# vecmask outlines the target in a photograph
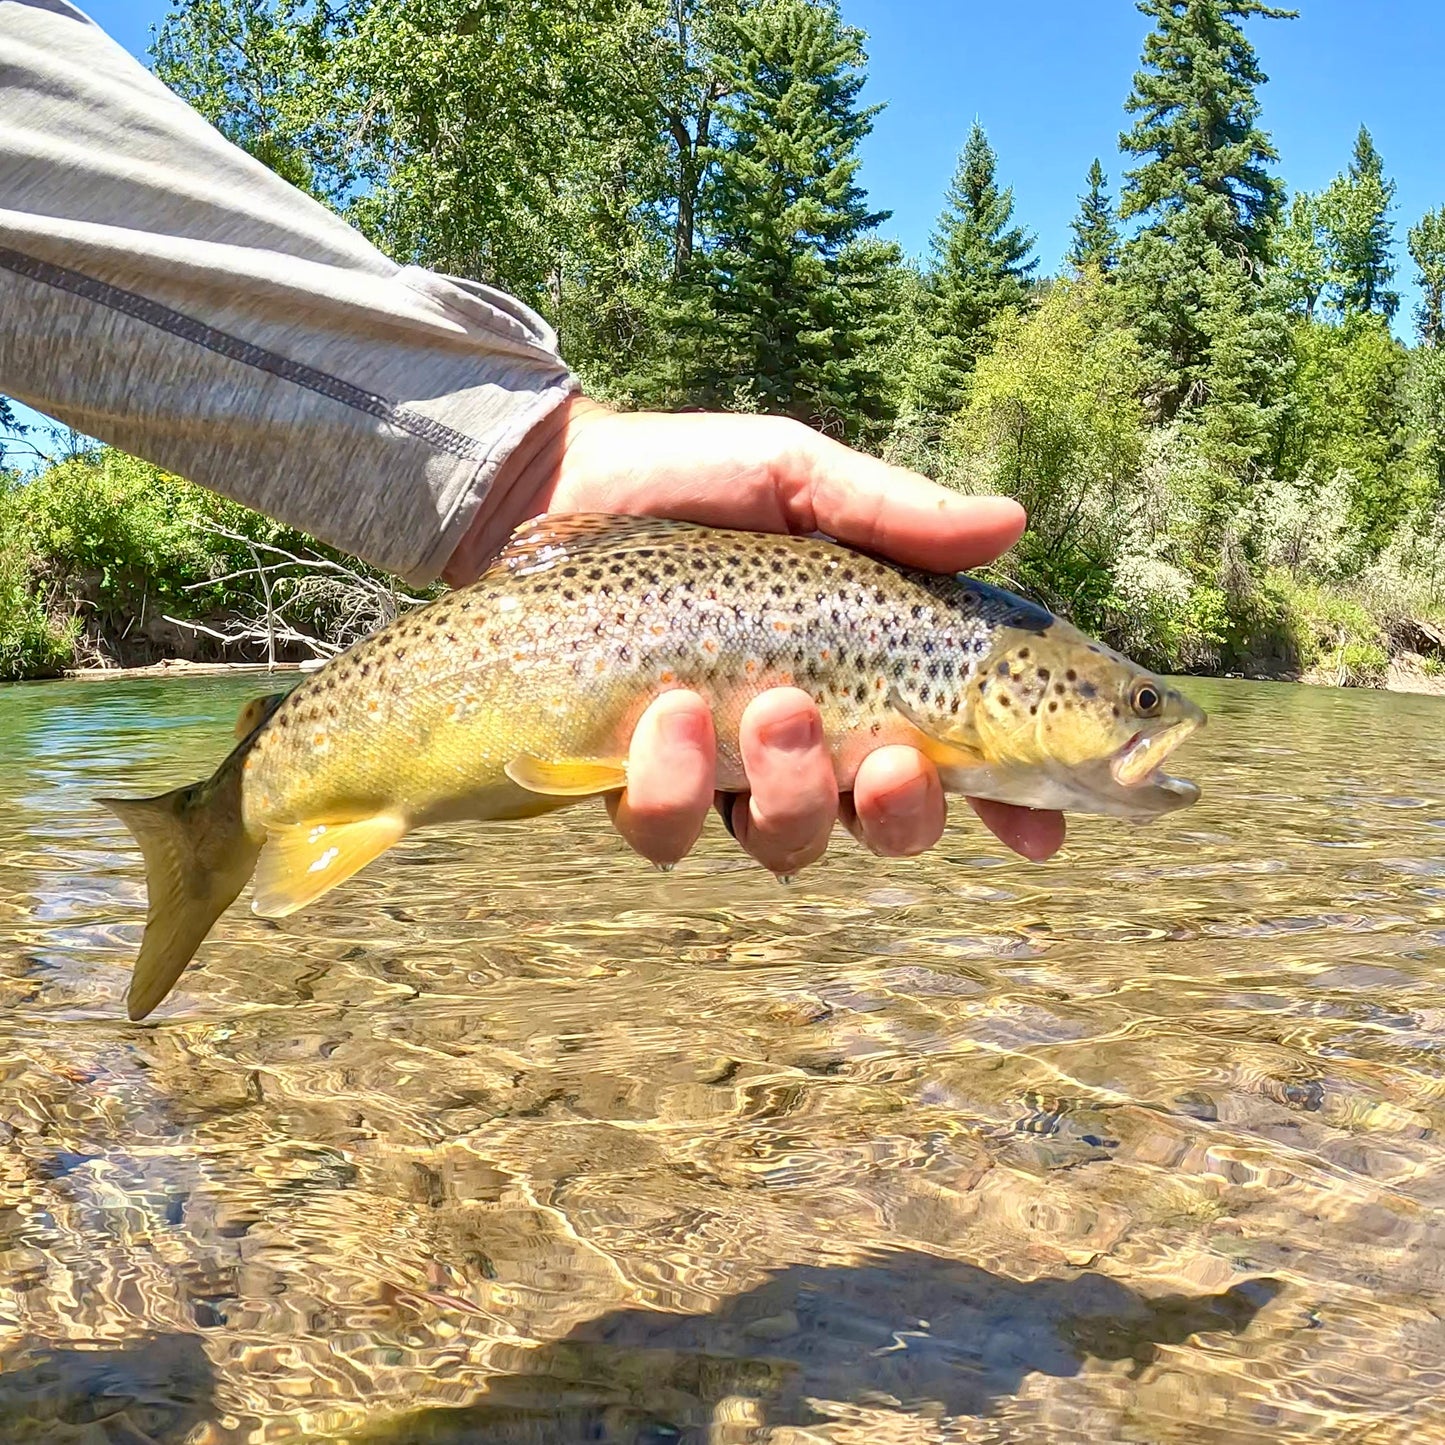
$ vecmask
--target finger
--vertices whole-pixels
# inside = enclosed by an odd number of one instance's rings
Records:
[[[1026,512],[1017,502],[1005,497],[971,497],[952,492],[920,476],[815,434],[812,444],[793,459],[779,463],[779,486],[793,531],[820,531],[843,541],[915,566],[946,573],[993,561],[1017,541],[1026,527]]]
[[[852,811],[856,821],[856,834],[870,849],[881,856],[912,857],[934,846],[941,839],[947,819],[947,806],[940,780],[932,763],[913,748],[890,745],[876,750],[865,757],[856,774],[852,796]]]
[[[988,828],[1010,848],[1031,861],[1042,862],[1053,856],[1063,845],[1065,838],[1065,821],[1062,814],[1054,811],[1033,809],[986,800],[968,799],[969,804]]]
[[[622,794],[608,797],[608,809],[619,832],[635,851],[659,866],[672,866],[690,851],[700,835],[713,795],[715,772],[715,734],[710,710],[701,696],[683,689],[665,692],[647,708],[634,730],[629,747],[627,787]]]
[[[824,854],[838,810],[838,794],[832,760],[824,744],[821,717],[811,697],[795,688],[776,688],[755,698],[743,713],[740,726],[740,746],[750,792],[733,803],[733,831],[742,847],[773,873],[791,876]]]

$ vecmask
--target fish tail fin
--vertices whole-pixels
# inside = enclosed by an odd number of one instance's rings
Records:
[[[147,923],[127,996],[127,1012],[132,1021],[144,1018],[165,999],[221,913],[232,903],[254,871],[259,845],[248,836],[242,821],[240,768],[227,762],[213,778],[154,797],[142,799],[96,799],[121,819],[139,844],[145,864],[148,899]]]

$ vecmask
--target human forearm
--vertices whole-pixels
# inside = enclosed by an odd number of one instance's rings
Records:
[[[434,578],[490,509],[509,511],[505,490],[526,469],[510,460],[575,388],[545,323],[507,295],[391,262],[344,222],[231,145],[94,26],[63,4],[0,0],[0,391],[419,582]]]

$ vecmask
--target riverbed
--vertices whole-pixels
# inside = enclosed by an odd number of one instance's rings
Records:
[[[0,691],[0,1439],[113,1445],[295,1442],[770,1442],[1349,1442],[1354,1445],[1445,1439],[1445,699],[1238,682],[1189,682],[1212,724],[1179,758],[1206,791],[1199,806],[1147,828],[1075,819],[1064,855],[1042,867],[1011,858],[957,805],[944,844],[919,861],[878,861],[846,839],[788,890],[742,859],[715,824],[692,859],[663,877],[626,852],[592,805],[536,822],[444,829],[414,837],[304,913],[278,923],[228,911],[171,999],[142,1027],[124,1021],[123,997],[145,910],[139,852],[94,795],[154,793],[205,775],[229,747],[236,711],[264,682],[231,677],[26,685]]]

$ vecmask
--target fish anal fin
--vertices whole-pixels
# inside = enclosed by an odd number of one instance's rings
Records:
[[[542,759],[529,755],[521,755],[505,765],[505,773],[517,785],[531,792],[551,796],[589,796],[615,791],[626,785],[626,769],[623,761],[589,758]]]
[[[252,911],[263,917],[284,917],[302,909],[361,869],[399,841],[409,829],[406,820],[397,814],[384,813],[347,822],[304,822],[268,830],[256,868]]]

